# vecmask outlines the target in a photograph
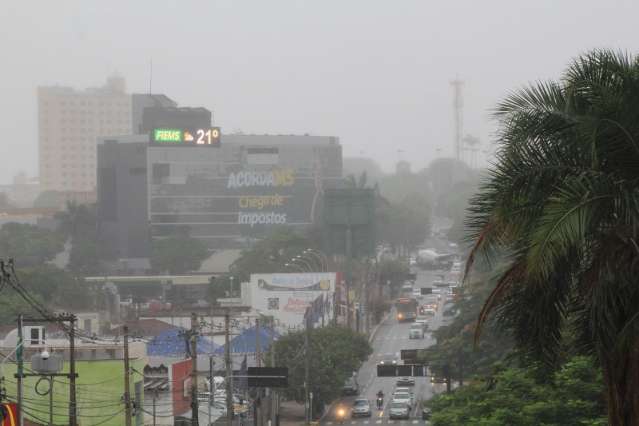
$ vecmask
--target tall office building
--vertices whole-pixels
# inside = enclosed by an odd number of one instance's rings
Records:
[[[95,199],[96,185],[96,149],[98,137],[132,134],[132,97],[125,92],[125,82],[122,77],[114,76],[109,78],[103,87],[81,90],[56,86],[38,88],[39,166],[40,180],[43,191],[57,191],[80,196],[71,198],[86,200]]]

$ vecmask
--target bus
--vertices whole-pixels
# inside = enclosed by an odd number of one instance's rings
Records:
[[[397,312],[396,317],[399,322],[412,322],[416,320],[417,314],[417,308],[418,304],[416,299],[404,297],[397,299],[395,306]]]

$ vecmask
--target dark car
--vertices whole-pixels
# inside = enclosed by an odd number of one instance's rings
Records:
[[[346,380],[342,388],[342,394],[345,395],[357,395],[359,392],[359,386],[356,379],[352,377]]]
[[[378,362],[378,365],[397,365],[398,363],[396,358],[385,358]]]

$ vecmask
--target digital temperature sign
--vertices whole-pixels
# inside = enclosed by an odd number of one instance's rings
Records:
[[[220,143],[221,133],[219,127],[211,127],[209,128],[190,129],[170,128],[155,128],[151,133],[151,144],[158,146],[182,146],[205,147],[219,147]]]

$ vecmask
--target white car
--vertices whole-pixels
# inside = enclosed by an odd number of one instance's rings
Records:
[[[410,326],[409,331],[409,339],[423,339],[424,337],[424,332],[423,325],[418,323],[415,323]]]
[[[393,398],[392,403],[399,402],[406,404],[410,408],[412,408],[413,403],[413,399],[410,393],[408,392],[396,392],[393,394]]]
[[[411,399],[411,405],[414,404],[415,400],[415,397],[414,397],[412,388],[404,386],[397,386],[395,389],[394,393],[407,393],[410,395]],[[414,383],[414,377],[413,379],[413,385]]]
[[[412,294],[414,298],[418,299],[422,299],[423,297],[422,292],[421,294],[421,289],[417,288],[414,288]]]
[[[407,404],[400,402],[392,401],[389,407],[389,419],[409,419],[410,415],[410,408]]]

